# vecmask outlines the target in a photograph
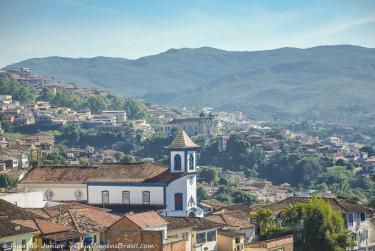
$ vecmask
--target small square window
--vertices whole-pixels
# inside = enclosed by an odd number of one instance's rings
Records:
[[[216,241],[216,230],[212,230],[214,231],[207,232],[207,241]]]
[[[203,233],[198,233],[197,236],[197,243],[199,244],[206,243],[206,234],[205,232]]]

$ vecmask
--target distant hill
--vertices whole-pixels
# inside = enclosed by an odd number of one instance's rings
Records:
[[[30,67],[34,73],[54,76],[59,79],[102,88],[131,97],[143,98],[151,102],[169,105],[201,107],[208,106],[230,111],[241,110],[250,117],[256,119],[288,121],[293,120],[320,120],[353,124],[375,124],[375,49],[346,45],[320,46],[307,49],[285,48],[264,51],[244,52],[227,51],[206,47],[194,49],[171,49],[162,53],[133,60],[118,58],[101,57],[76,59],[60,57],[54,57],[30,59],[5,67],[10,68]]]

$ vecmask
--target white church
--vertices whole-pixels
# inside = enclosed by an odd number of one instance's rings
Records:
[[[203,210],[197,206],[196,187],[196,151],[199,147],[188,136],[185,131],[181,131],[167,148],[170,152],[169,166],[152,163],[113,163],[103,164],[98,167],[56,166],[37,167],[29,171],[19,183],[18,188],[25,192],[38,191],[43,191],[45,200],[52,201],[76,201],[110,208],[114,206],[123,208],[129,211],[133,208],[140,207],[146,210],[153,207],[160,208],[163,215],[168,216],[180,216],[203,217]]]

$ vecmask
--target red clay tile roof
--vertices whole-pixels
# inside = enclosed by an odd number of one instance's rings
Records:
[[[68,231],[70,230],[70,228],[66,226],[60,224],[52,223],[54,222],[49,222],[45,220],[39,219],[35,219],[35,222],[37,226],[42,234],[47,234],[58,233]]]
[[[241,212],[235,211],[233,212],[227,212],[220,214],[212,214],[207,216],[206,219],[210,221],[211,221],[225,225],[236,228],[244,229],[247,228],[253,228],[256,226],[250,223],[250,221],[249,216],[242,215]]]
[[[52,207],[46,208],[44,208],[44,211],[50,216],[48,217],[53,217],[65,212],[69,210],[79,209],[83,209],[88,208],[98,211],[108,212],[110,210],[106,209],[97,207],[81,203],[77,202],[71,202],[67,203],[62,203],[58,205]]]
[[[226,230],[218,230],[218,235],[228,236],[229,237],[234,238],[244,236],[244,233],[234,231]]]
[[[224,226],[224,225],[219,223],[213,222],[203,218],[191,217],[174,217],[166,216],[168,217],[163,217],[168,223],[168,229],[172,230],[177,229],[185,228],[188,227],[192,227],[193,230],[198,231],[216,228],[220,228]]]
[[[30,228],[34,230],[36,232],[38,232],[43,235],[45,234],[49,234],[63,232],[71,230],[67,227],[63,225],[54,223],[43,219],[35,219],[33,220],[12,220],[11,222],[15,224]]]
[[[165,182],[170,182],[184,175],[185,174],[174,173],[170,173],[168,167],[166,166],[154,163],[143,162],[141,163],[121,163],[123,164],[113,163],[103,164],[100,168],[87,179],[87,182],[144,182],[148,183]]]
[[[334,198],[322,198],[332,206],[334,210],[341,212],[357,212],[370,211],[364,207],[360,205],[355,204],[351,204],[342,200],[341,200]],[[286,199],[272,204],[268,206],[263,206],[272,210],[274,214],[278,214],[281,210],[283,208],[287,207],[292,204],[305,203],[306,203],[312,198],[310,197],[291,197]]]
[[[206,199],[208,200],[203,200],[199,203],[205,204],[210,206],[215,210],[213,211],[219,210],[225,207],[226,205],[215,199]]]
[[[15,205],[11,203],[4,200],[0,199],[0,216],[2,217],[6,217],[7,220],[30,220],[36,218],[43,218],[41,217]]]
[[[0,236],[3,237],[17,235],[27,233],[31,233],[36,232],[38,231],[33,228],[28,227],[9,221],[0,221]]]
[[[181,132],[180,130],[170,145],[167,146],[167,148],[172,149],[176,149],[195,148],[199,148],[200,146],[194,143],[186,133],[186,132],[182,130]]]
[[[80,184],[85,182],[91,174],[95,172],[99,167],[88,167],[66,166],[46,166],[44,167],[37,167],[30,170],[19,183],[23,184],[34,183],[43,183],[76,184]]]
[[[151,211],[148,212],[132,214],[126,214],[124,217],[128,218],[130,220],[142,229],[150,227],[153,227],[162,225],[166,225],[168,223],[164,219],[155,212]]]
[[[24,209],[32,213],[41,217],[41,218],[48,219],[51,217],[48,213],[49,212],[46,212],[45,208],[26,208]]]
[[[51,219],[52,222],[63,225],[69,229],[81,233],[86,233],[91,232],[102,231],[106,228],[87,216],[78,212],[78,210],[69,210],[64,213],[57,216]]]
[[[173,173],[169,172],[169,167],[155,163],[141,162],[139,163],[109,163],[103,164],[99,167],[80,167],[76,166],[52,167],[38,167],[33,169],[19,182],[20,184],[41,183],[75,184],[81,184],[87,182],[125,182],[168,183],[185,175],[184,173]]]
[[[82,208],[84,209],[79,209],[73,210],[81,214],[82,214],[95,221],[99,224],[105,227],[107,227],[111,226],[114,222],[118,221],[121,217],[107,212],[103,210],[99,210],[91,208]]]

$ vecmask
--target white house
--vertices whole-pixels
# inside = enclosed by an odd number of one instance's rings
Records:
[[[176,118],[166,123],[166,124],[163,128],[165,134],[170,135],[173,129],[177,129],[186,131],[188,135],[192,136],[193,135],[213,135],[217,133],[219,121],[215,117],[212,113],[208,114],[201,112],[199,117],[184,118]]]
[[[154,163],[109,163],[96,167],[80,167],[76,166],[54,167],[38,167],[31,170],[20,182],[18,187],[24,191],[43,191],[47,201],[81,201],[89,204],[107,207],[119,207],[126,211],[132,211],[133,207],[157,207],[163,209],[162,214],[166,216],[190,216],[203,217],[203,210],[197,206],[196,189],[196,151],[199,146],[194,143],[185,132],[181,131],[167,148],[170,150],[170,165],[166,166]]]

